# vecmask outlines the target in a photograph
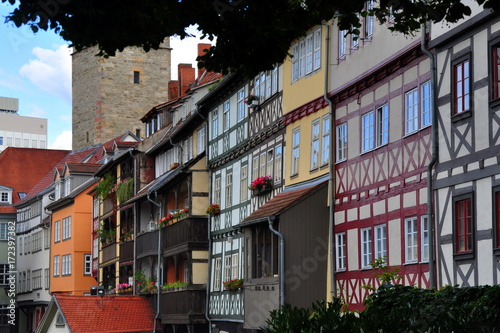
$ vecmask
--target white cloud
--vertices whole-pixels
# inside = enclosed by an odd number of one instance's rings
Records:
[[[71,123],[72,121],[72,114],[62,114],[64,115],[60,115],[59,119],[63,121]]]
[[[65,45],[59,46],[56,50],[44,49],[36,46],[31,52],[38,58],[34,60],[30,60],[28,64],[23,65],[20,70],[20,74],[26,77],[34,84],[42,90],[59,97],[71,104],[71,62],[70,49]]]
[[[72,132],[67,130],[66,130],[56,137],[56,138],[49,148],[52,149],[56,149],[71,150],[72,148]]]
[[[22,115],[24,116],[41,118],[47,118],[47,113],[45,110],[38,106],[33,104],[29,104],[31,105],[28,105],[28,109],[31,110],[31,111],[25,114]]]

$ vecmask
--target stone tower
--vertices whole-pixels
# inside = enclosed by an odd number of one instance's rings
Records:
[[[97,46],[72,54],[72,148],[75,150],[92,145],[105,142],[128,131],[140,136],[144,135],[143,124],[139,119],[154,106],[168,100],[168,85],[171,75],[171,51],[168,37],[160,49],[145,52],[140,48],[130,47],[112,57],[106,58],[94,56],[98,53]]]

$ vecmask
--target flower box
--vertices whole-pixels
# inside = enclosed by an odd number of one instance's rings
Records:
[[[243,279],[235,279],[231,280],[223,282],[224,288],[224,289],[228,290],[232,290],[232,291],[241,289],[242,287],[243,289]]]
[[[220,214],[220,206],[216,204],[213,204],[209,206],[206,211],[206,214],[212,215],[216,215]]]
[[[271,191],[273,187],[273,181],[271,176],[261,176],[263,177],[259,177],[253,181],[249,187],[250,190],[252,190],[254,196],[263,194],[267,193]]]

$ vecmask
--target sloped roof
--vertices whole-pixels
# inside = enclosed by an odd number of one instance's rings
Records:
[[[319,184],[287,192],[283,192],[277,195],[252,213],[240,222],[238,226],[243,227],[266,219],[271,216],[275,216],[279,215],[298,203],[299,202],[327,184],[327,181]]]
[[[70,174],[71,173],[79,173],[94,174],[101,166],[101,164],[87,163],[66,163],[66,167]]]
[[[154,315],[150,298],[145,298],[137,295],[123,296],[85,296],[55,295],[54,297],[58,307],[62,313],[67,324],[73,333],[86,333],[90,332],[99,333],[124,332],[140,332],[153,331],[154,327]]]
[[[18,194],[21,192],[27,193],[51,170],[70,152],[66,150],[40,149],[34,148],[29,148],[7,147],[0,155],[0,184],[14,189],[12,195],[12,203],[13,205],[21,201]],[[0,208],[0,213],[15,213],[15,208],[11,205],[2,205]]]

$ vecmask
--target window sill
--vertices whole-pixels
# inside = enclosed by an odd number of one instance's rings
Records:
[[[297,172],[296,174],[290,175],[290,179],[294,179],[298,177],[299,176]]]
[[[457,114],[452,115],[451,120],[452,122],[456,122],[472,117],[472,112],[471,110],[467,110]]]
[[[474,259],[474,252],[470,251],[471,252],[459,253],[454,253],[454,255],[453,256],[455,261],[466,260]]]
[[[417,261],[411,261],[403,263],[404,266],[411,265],[419,264],[419,262]]]

